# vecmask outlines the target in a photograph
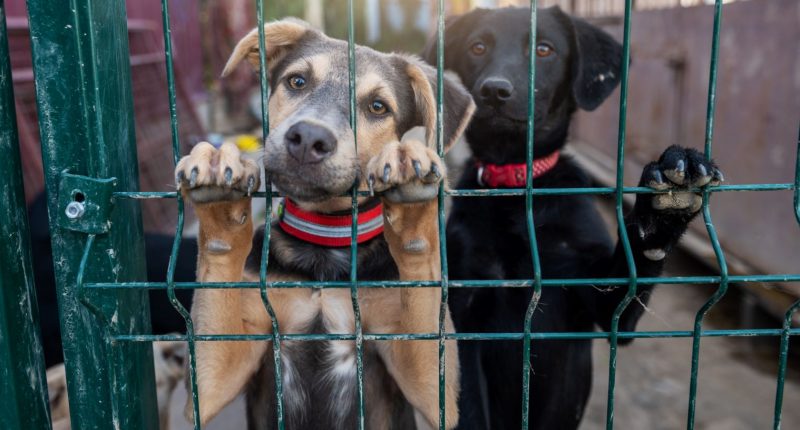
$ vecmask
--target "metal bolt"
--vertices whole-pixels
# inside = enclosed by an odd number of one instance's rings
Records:
[[[83,215],[85,211],[85,207],[83,203],[74,201],[68,204],[65,211],[66,216],[70,219],[75,219],[79,218]]]

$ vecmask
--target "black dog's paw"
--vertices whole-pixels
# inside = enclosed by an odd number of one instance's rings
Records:
[[[673,145],[664,152],[657,162],[652,162],[645,167],[641,180],[640,185],[667,192],[648,196],[652,209],[662,213],[686,216],[696,214],[702,206],[702,194],[690,190],[708,185],[717,185],[723,181],[724,177],[713,161],[706,160],[703,154],[693,149]]]
[[[663,192],[656,194],[640,194],[637,198],[632,222],[627,225],[637,227],[638,238],[644,256],[651,261],[662,261],[685,231],[689,223],[702,208],[702,196],[698,189],[705,186],[720,184],[724,179],[723,174],[713,161],[706,160],[703,154],[693,149],[676,146],[670,146],[661,156],[658,161],[648,164],[643,171],[639,186],[648,187]]]

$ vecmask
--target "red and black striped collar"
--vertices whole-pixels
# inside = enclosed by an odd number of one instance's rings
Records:
[[[478,183],[482,186],[493,188],[524,188],[526,185],[527,163],[507,164],[501,164],[503,165],[483,163],[479,161],[476,164],[478,170],[477,175]],[[560,151],[556,151],[548,155],[533,160],[533,177],[534,179],[543,175],[552,169],[558,162],[560,155]]]
[[[299,239],[317,245],[329,247],[341,247],[350,246],[352,231],[352,215],[350,211],[344,211],[336,213],[324,213],[305,211],[294,202],[288,198],[283,201],[279,209],[279,226],[286,233]],[[358,231],[357,242],[360,244],[376,237],[382,233],[384,227],[381,201],[377,199],[372,199],[359,206],[358,217]]]

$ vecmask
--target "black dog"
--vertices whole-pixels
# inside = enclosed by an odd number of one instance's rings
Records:
[[[458,184],[458,189],[525,187],[529,9],[508,8],[493,10],[479,9],[448,21],[445,40],[445,67],[457,73],[476,101],[478,110],[466,133],[473,156]],[[621,46],[607,34],[581,20],[571,18],[555,7],[538,12],[535,111],[535,188],[592,186],[589,179],[572,160],[557,153],[565,144],[571,116],[576,109],[594,110],[613,90],[620,80]],[[721,182],[722,176],[716,166],[694,150],[673,146],[645,168],[639,185],[674,191],[670,194],[639,195],[633,211],[625,217],[625,227],[630,238],[638,276],[651,277],[660,275],[665,259],[701,206],[701,198],[685,188]],[[533,273],[526,221],[525,197],[455,198],[447,228],[449,273],[452,279],[532,279]],[[552,196],[535,198],[534,214],[543,278],[627,277],[629,273],[622,246],[614,244],[589,196]],[[520,427],[522,390],[522,343],[518,341],[463,341],[459,346],[462,374],[460,428],[512,429]],[[532,371],[530,402],[530,425],[537,429],[574,429],[579,425],[591,388],[591,343],[588,339],[563,341],[534,341],[531,349]],[[596,325],[608,332],[613,313],[627,292],[627,285],[600,290],[592,287],[545,288],[532,323],[534,332],[592,332]],[[515,288],[452,289],[449,302],[458,332],[521,332],[532,289]],[[634,300],[619,320],[619,331],[633,330],[644,309]],[[653,286],[639,286],[638,300],[645,302]],[[426,59],[435,65],[435,43],[426,51]]]

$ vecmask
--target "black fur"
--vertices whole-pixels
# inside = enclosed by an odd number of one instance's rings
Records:
[[[529,9],[478,10],[450,20],[446,32],[446,67],[456,72],[476,99],[478,113],[466,132],[474,156],[457,185],[459,189],[484,188],[477,182],[474,161],[500,164],[525,162],[527,99]],[[539,11],[537,40],[552,47],[555,53],[537,60],[534,154],[540,158],[564,146],[572,113],[578,108],[595,109],[619,83],[621,47],[609,35],[552,7]],[[524,197],[455,198],[447,227],[448,259],[451,279],[531,279],[533,275]],[[543,278],[628,277],[628,269],[622,247],[614,244],[590,196],[536,196],[533,212]],[[462,380],[460,429],[509,429],[520,427],[522,390],[522,341],[464,341],[459,344]],[[576,429],[579,424],[592,386],[591,342],[587,340],[533,341],[530,407],[530,427],[538,429]],[[612,314],[628,290],[626,286],[606,288],[581,287],[545,288],[533,320],[533,332],[592,332],[596,326],[609,331]],[[521,332],[532,290],[516,288],[451,289],[449,302],[457,332]],[[659,276],[664,260],[653,261],[645,257],[643,251],[662,248],[668,254],[696,213],[688,209],[655,211],[650,195],[639,195],[634,210],[625,217],[625,227],[632,246],[638,277]],[[674,169],[682,159],[687,183],[693,183],[700,171],[719,179],[717,168],[695,151],[672,146],[662,157],[646,167],[640,186],[659,182],[678,189],[680,185],[665,180],[662,173]],[[536,188],[592,186],[591,181],[572,160],[564,156],[551,171],[533,181]],[[485,98],[480,89],[487,79],[503,79],[513,86],[512,96],[502,102]],[[644,308],[634,300],[618,322],[620,331],[634,330]],[[469,48],[478,40],[487,46],[486,53],[475,57]],[[638,299],[645,304],[653,286],[639,286]],[[433,50],[430,46],[425,57],[433,63]]]

